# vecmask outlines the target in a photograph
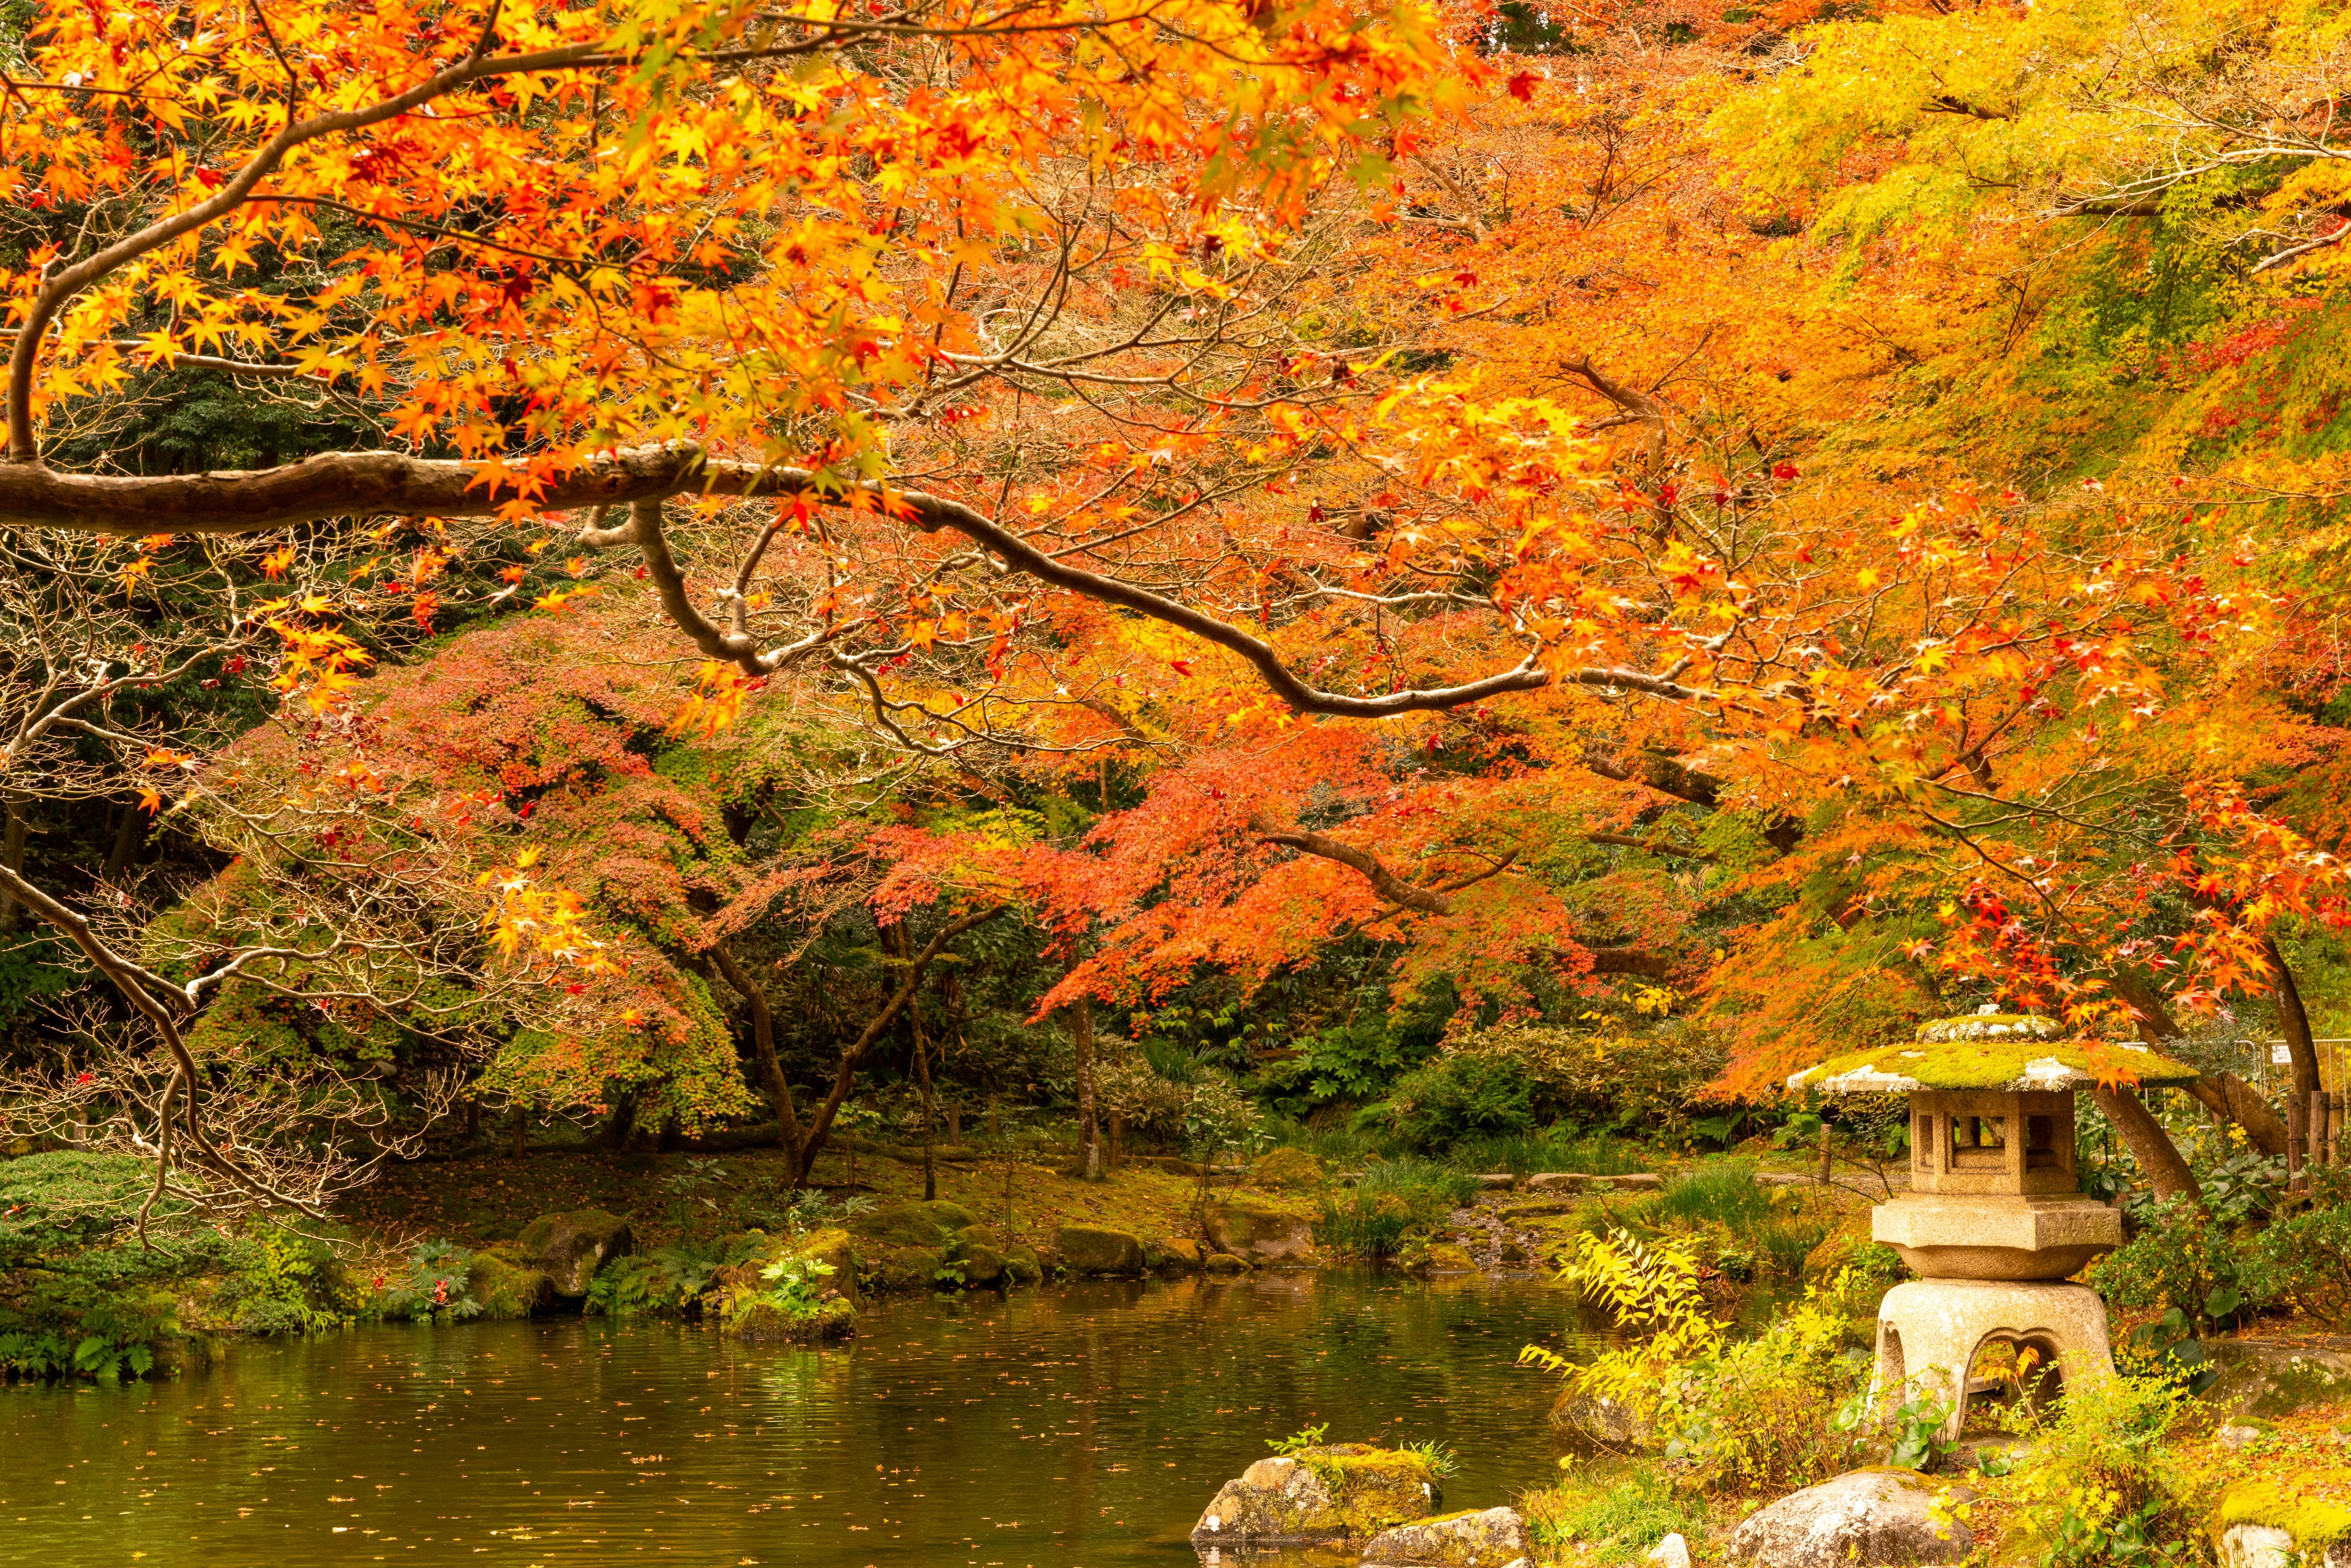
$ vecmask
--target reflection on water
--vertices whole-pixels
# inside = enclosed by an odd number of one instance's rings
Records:
[[[1491,1506],[1555,1473],[1545,1416],[1556,1384],[1512,1363],[1529,1338],[1558,1343],[1574,1309],[1562,1292],[1530,1281],[1419,1282],[1384,1274],[1256,1275],[1236,1282],[1106,1283],[893,1304],[862,1317],[857,1340],[824,1353],[742,1345],[690,1327],[592,1320],[366,1331],[281,1345],[239,1345],[223,1368],[152,1385],[0,1390],[0,1563],[306,1565],[395,1560],[570,1564],[665,1554],[687,1562],[837,1568],[923,1564],[1048,1568],[1193,1561],[1185,1534],[1219,1483],[1267,1452],[1264,1438],[1328,1421],[1332,1439],[1435,1438],[1459,1452],[1449,1506]]]

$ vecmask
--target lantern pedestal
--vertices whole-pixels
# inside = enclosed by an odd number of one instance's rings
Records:
[[[1983,1344],[1995,1339],[2039,1351],[2040,1364],[2075,1383],[2113,1373],[2105,1305],[2096,1292],[2085,1286],[2058,1282],[1960,1279],[1930,1279],[1906,1282],[1889,1290],[1879,1309],[1871,1405],[1882,1417],[1906,1398],[1905,1387],[1934,1396],[1951,1411],[1939,1432],[1944,1440],[1956,1440],[1964,1427],[1970,1395],[1968,1374]]]

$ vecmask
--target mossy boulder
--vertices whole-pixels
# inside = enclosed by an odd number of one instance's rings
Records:
[[[1942,1482],[1910,1470],[1888,1468],[1851,1472],[1790,1494],[1748,1516],[1733,1534],[1727,1560],[1753,1568],[1846,1568],[1855,1563],[1956,1563],[1968,1560],[1974,1544],[1970,1527],[1946,1511],[1953,1505],[1972,1500],[1976,1493],[1966,1487]]]
[[[945,1246],[900,1246],[868,1241],[858,1249],[860,1287],[869,1295],[883,1295],[929,1290],[934,1285],[939,1268],[946,1260],[947,1249]]]
[[[1061,1267],[1071,1272],[1084,1275],[1133,1275],[1144,1272],[1144,1261],[1142,1241],[1131,1233],[1112,1228],[1085,1226],[1063,1226],[1056,1232],[1055,1248]]]
[[[1368,1565],[1409,1565],[1413,1568],[1495,1568],[1529,1558],[1533,1547],[1523,1518],[1512,1508],[1497,1507],[1442,1515],[1393,1527],[1373,1537],[1363,1548],[1363,1562]]]
[[[723,1319],[724,1332],[733,1337],[754,1342],[803,1343],[825,1343],[846,1337],[853,1328],[855,1311],[841,1295],[831,1295],[808,1307],[790,1308],[766,1293],[741,1300]]]
[[[1312,1218],[1300,1210],[1243,1195],[1231,1195],[1207,1206],[1203,1218],[1208,1239],[1217,1250],[1248,1259],[1254,1264],[1310,1261],[1312,1251]]]
[[[2235,1421],[2284,1416],[2311,1405],[2341,1398],[2351,1387],[2351,1354],[2311,1344],[2286,1343],[2259,1338],[2216,1338],[2207,1344],[2220,1376],[2207,1396],[2208,1402]]]
[[[584,1297],[590,1281],[604,1262],[633,1252],[633,1236],[627,1218],[595,1207],[542,1215],[525,1227],[514,1244],[516,1251],[549,1273],[555,1291],[563,1297]]]
[[[503,1244],[472,1255],[465,1291],[482,1305],[481,1317],[492,1320],[527,1319],[554,1307],[558,1293],[551,1275],[514,1246]]]
[[[2323,1469],[2287,1480],[2265,1479],[2238,1482],[2224,1491],[2210,1520],[2210,1532],[2222,1564],[2255,1568],[2297,1563],[2336,1565],[2351,1562],[2351,1507],[2314,1494],[2323,1489],[2351,1496],[2350,1477],[2339,1470]]]
[[[763,1263],[785,1256],[799,1256],[831,1268],[832,1273],[825,1279],[826,1285],[846,1300],[853,1312],[863,1304],[859,1291],[860,1263],[852,1237],[847,1229],[836,1227],[820,1229],[778,1246],[763,1249]]]
[[[1316,1447],[1257,1462],[1222,1488],[1201,1516],[1190,1537],[1195,1547],[1236,1550],[1290,1546],[1350,1547],[1358,1545],[1398,1525],[1427,1515],[1439,1506],[1438,1477],[1424,1456],[1358,1444]]]
[[[1008,1277],[1012,1269],[1009,1249],[1003,1237],[992,1227],[975,1225],[960,1230],[945,1253],[944,1261],[961,1269],[967,1286],[990,1287],[1015,1282]]]
[[[1211,1252],[1204,1260],[1203,1268],[1206,1272],[1212,1275],[1230,1275],[1249,1272],[1250,1266],[1247,1259],[1227,1252]]]
[[[956,1233],[976,1224],[976,1218],[961,1206],[942,1200],[930,1202],[907,1201],[883,1206],[855,1218],[851,1227],[858,1236],[898,1247],[944,1248],[951,1242]]]
[[[1417,1271],[1429,1274],[1451,1274],[1475,1272],[1478,1269],[1477,1261],[1466,1248],[1454,1243],[1438,1242],[1428,1245],[1423,1253]]]
[[[1276,1148],[1259,1158],[1251,1168],[1250,1178],[1256,1185],[1266,1187],[1318,1189],[1325,1185],[1327,1177],[1322,1162],[1308,1152],[1293,1148]]]

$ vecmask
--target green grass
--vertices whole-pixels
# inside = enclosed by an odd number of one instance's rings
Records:
[[[1553,1134],[1497,1135],[1462,1141],[1447,1156],[1447,1164],[1471,1174],[1506,1172],[1521,1176],[1542,1172],[1575,1172],[1602,1175],[1635,1174],[1649,1168],[1636,1147],[1623,1141],[1597,1134],[1569,1136]]]
[[[1834,1219],[1810,1205],[1774,1203],[1772,1190],[1759,1186],[1754,1180],[1755,1162],[1744,1159],[1710,1160],[1628,1207],[1625,1215],[1638,1224],[1656,1230],[1698,1233],[1713,1242],[1714,1263],[1737,1278],[1770,1274],[1785,1281],[1801,1278],[1804,1258],[1835,1228]]]
[[[1393,1256],[1411,1236],[1428,1232],[1454,1209],[1469,1202],[1479,1189],[1474,1176],[1431,1162],[1402,1157],[1367,1164],[1360,1181],[1352,1187],[1332,1186],[1322,1195],[1322,1212],[1316,1227],[1317,1241],[1328,1248],[1372,1259]]]
[[[1703,1504],[1677,1493],[1668,1476],[1653,1467],[1643,1464],[1602,1490],[1588,1490],[1573,1480],[1552,1491],[1529,1497],[1527,1510],[1535,1539],[1559,1554],[1580,1543],[1588,1543],[1596,1562],[1636,1563],[1644,1552],[1668,1534],[1680,1532],[1694,1542],[1704,1538],[1706,1521]]]

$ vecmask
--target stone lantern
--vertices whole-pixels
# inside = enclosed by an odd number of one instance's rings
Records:
[[[1911,1117],[1910,1189],[1874,1209],[1872,1237],[1893,1247],[1920,1279],[1896,1286],[1879,1306],[1873,1402],[1882,1412],[1906,1398],[1905,1385],[1933,1394],[1951,1410],[1942,1435],[1955,1439],[1966,1422],[1970,1369],[1986,1342],[2003,1341],[2039,1351],[2042,1365],[2066,1380],[2112,1373],[2104,1302],[2089,1287],[2064,1281],[2122,1239],[2120,1213],[2080,1191],[2075,1162],[2074,1092],[2098,1080],[2090,1052],[2142,1086],[2191,1082],[2196,1071],[2134,1044],[2062,1041],[2063,1027],[2048,1018],[1986,1013],[1924,1025],[1913,1045],[1850,1054],[1790,1078],[1790,1087],[1835,1093],[1903,1093]]]

